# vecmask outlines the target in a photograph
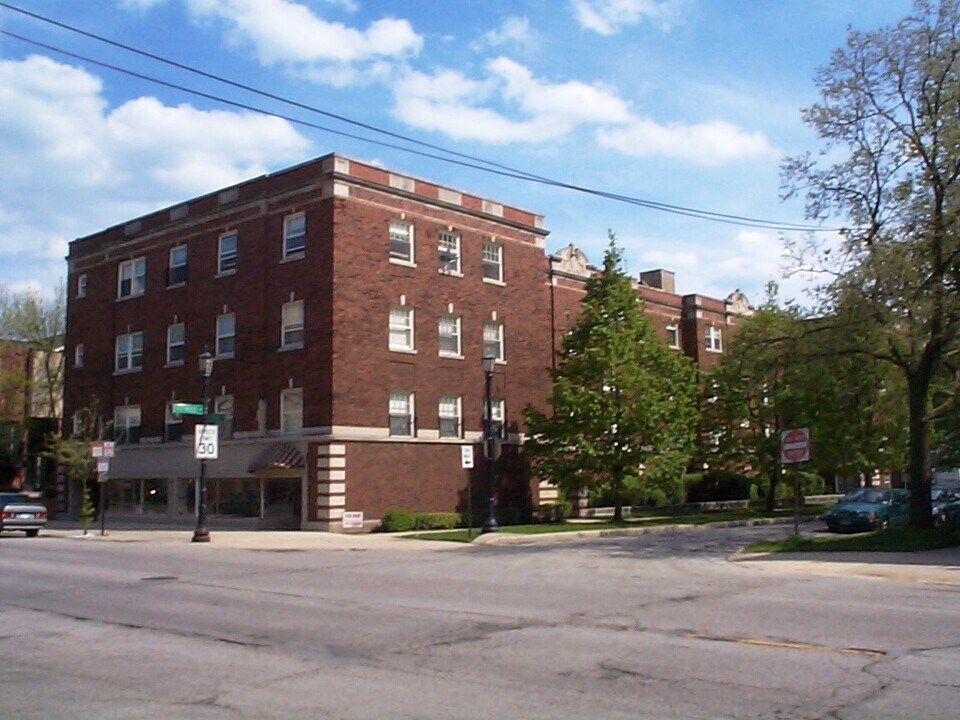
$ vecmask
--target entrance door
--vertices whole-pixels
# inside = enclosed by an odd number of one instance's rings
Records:
[[[299,530],[301,526],[301,478],[280,478],[268,477],[261,480],[263,484],[264,510],[260,525],[261,529],[282,529]]]

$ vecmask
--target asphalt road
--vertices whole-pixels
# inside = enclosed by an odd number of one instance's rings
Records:
[[[790,532],[782,527],[726,529],[523,545],[463,546],[412,541],[328,543],[308,550],[279,543],[248,547],[190,544],[185,538],[152,542],[147,532],[128,542],[3,535],[0,542],[0,718],[234,719],[239,718],[704,718],[957,718],[960,712],[960,586],[785,571],[772,564],[727,561],[748,540]]]

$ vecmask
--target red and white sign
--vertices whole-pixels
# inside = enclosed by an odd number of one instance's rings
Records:
[[[115,454],[115,443],[112,441],[94,441],[91,445],[91,455],[95,458],[112,458]]]
[[[795,429],[785,430],[781,432],[781,464],[789,464],[808,461],[810,458],[810,436],[808,428]]]
[[[361,511],[344,511],[342,518],[342,529],[362,529],[364,524],[364,513]]]

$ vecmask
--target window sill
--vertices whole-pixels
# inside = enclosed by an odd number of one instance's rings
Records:
[[[116,302],[121,302],[141,297],[146,293],[139,293],[137,294],[132,294],[124,296],[119,296],[116,298]]]
[[[437,354],[441,358],[456,360],[463,360],[466,358],[462,354],[458,354],[446,353],[441,352]]]
[[[402,348],[390,347],[388,351],[398,353],[404,354],[415,355],[419,352],[415,349]]]
[[[185,361],[182,360],[180,361],[169,362],[163,367],[168,368],[181,367],[185,365]]]
[[[305,251],[300,251],[292,253],[283,256],[281,260],[281,264],[303,260],[305,257]]]
[[[460,278],[465,277],[461,271],[457,271],[445,270],[441,268],[438,268],[438,274],[448,276]]]
[[[186,281],[181,282],[169,284],[166,287],[167,290],[175,289],[185,287],[186,285]]]
[[[286,352],[299,350],[303,349],[304,345],[303,343],[296,343],[298,344],[293,344],[281,346],[278,348],[278,352]]]
[[[137,368],[121,370],[115,370],[113,374],[115,376],[135,374],[142,372],[142,366]]]
[[[720,354],[723,352],[722,348],[716,349],[718,348],[713,348],[707,347],[705,351],[709,353]]]
[[[501,287],[505,287],[506,283],[501,280],[497,280],[485,277],[483,279],[483,283],[497,286]]]
[[[215,355],[215,360],[217,361],[233,359],[235,357],[235,353],[227,353]]]
[[[236,268],[225,270],[219,272],[215,275],[215,279],[232,276],[236,274]]]
[[[403,267],[416,268],[418,267],[415,261],[411,261],[405,260],[398,258],[390,257],[389,260],[390,264],[398,265]]]

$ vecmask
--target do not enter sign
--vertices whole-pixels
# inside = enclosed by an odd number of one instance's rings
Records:
[[[781,464],[789,464],[808,461],[810,457],[810,437],[808,428],[801,428],[786,430],[781,432]]]

